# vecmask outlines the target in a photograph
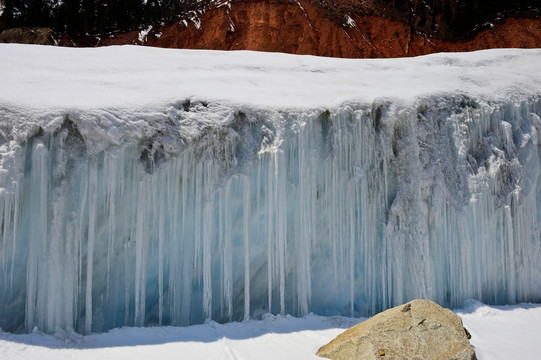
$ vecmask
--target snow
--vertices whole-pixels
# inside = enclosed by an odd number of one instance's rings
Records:
[[[345,27],[352,28],[356,27],[356,22],[348,15],[345,16],[346,23],[342,25]]]
[[[216,8],[219,8],[225,6],[230,10],[231,8],[231,1],[229,0],[224,1],[222,0],[218,0],[213,2]]]
[[[334,107],[349,101],[371,102],[379,98],[390,98],[411,101],[426,94],[459,93],[492,100],[505,99],[511,95],[531,94],[537,91],[541,76],[539,69],[541,50],[489,50],[471,53],[437,54],[415,58],[354,60],[243,51],[226,52],[214,51],[163,49],[128,46],[87,49],[79,49],[8,44],[0,44],[2,84],[0,91],[0,104],[42,109],[59,108],[105,108],[112,109],[148,106],[155,109],[182,99],[192,99],[286,109],[295,108]]]
[[[139,42],[143,43],[147,41],[147,36],[152,29],[152,25],[150,25],[145,29],[141,30],[138,35],[138,38]]]
[[[206,359],[307,359],[321,359],[315,355],[319,347],[327,343],[344,330],[363,320],[358,318],[307,316],[300,318],[266,314],[263,319],[221,324],[213,322],[185,327],[128,328],[114,329],[106,333],[83,336],[59,331],[54,335],[47,335],[39,332],[22,335],[0,333],[0,358],[5,359],[92,359],[126,359],[143,358],[176,359],[181,355],[185,360]],[[470,299],[465,308],[455,311],[462,317],[464,325],[472,335],[471,343],[475,350],[479,360],[505,360],[517,358],[533,359],[541,352],[541,345],[538,338],[541,329],[541,305],[525,304],[510,306],[488,306]]]
[[[409,59],[379,60],[349,60],[248,52],[216,52],[127,47],[76,49],[0,44],[0,291],[0,326],[6,331],[55,333],[61,330],[88,334],[125,326],[181,325],[260,318],[264,313],[301,316],[308,314],[365,316],[421,296],[455,309],[470,297],[491,304],[541,301],[541,167],[539,134],[541,130],[541,50],[495,50],[464,54],[441,54]]]
[[[474,300],[470,300],[466,304],[465,308],[456,312],[462,319],[465,326],[472,335],[471,343],[474,347],[479,360],[516,359],[530,359],[537,358],[541,347],[539,340],[539,334],[541,334],[541,304],[527,304],[500,306],[488,306]]]

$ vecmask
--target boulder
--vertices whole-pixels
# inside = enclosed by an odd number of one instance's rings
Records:
[[[470,336],[464,327],[459,316],[429,300],[414,300],[404,305],[401,305],[385,311],[345,331],[329,343],[319,349],[317,355],[334,360],[374,359],[413,360],[477,360],[476,355],[468,340]]]

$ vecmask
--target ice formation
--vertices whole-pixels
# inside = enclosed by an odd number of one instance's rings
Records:
[[[480,77],[457,79],[464,91],[416,93],[410,98],[362,96],[335,104],[302,107],[280,106],[252,101],[240,105],[234,94],[224,100],[185,95],[145,109],[145,104],[115,109],[110,107],[66,105],[32,105],[10,102],[7,91],[0,91],[1,144],[0,201],[0,328],[9,331],[55,331],[59,328],[88,333],[124,326],[181,325],[203,322],[241,320],[272,313],[302,315],[312,312],[320,314],[368,315],[414,298],[430,298],[445,306],[459,307],[467,297],[494,304],[541,300],[541,190],[540,175],[541,89],[528,68],[513,68],[517,73],[491,96],[470,90],[481,83]],[[457,63],[466,70],[470,58],[510,65],[524,57],[541,62],[541,52],[511,50],[467,55],[442,55],[419,59],[415,73],[424,71],[423,62]],[[113,98],[123,82],[105,86]],[[220,53],[214,56],[224,68],[231,59]],[[14,92],[32,91],[29,79]],[[2,47],[16,59],[20,47]],[[327,60],[310,58],[314,71]],[[397,62],[368,63],[381,65],[380,73]],[[250,55],[283,61],[282,55]],[[269,70],[264,64],[248,75],[256,79],[261,69]],[[328,60],[346,66],[366,63]],[[61,51],[36,48],[27,51]]]

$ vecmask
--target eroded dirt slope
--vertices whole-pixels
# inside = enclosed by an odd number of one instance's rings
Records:
[[[305,0],[293,1],[261,1],[233,2],[230,8],[224,6],[207,12],[201,15],[199,21],[180,22],[170,26],[151,29],[145,37],[136,31],[100,40],[99,45],[125,44],[129,43],[163,47],[199,49],[276,51],[297,54],[356,58],[413,56],[442,51],[470,51],[479,49],[503,47],[541,47],[541,19],[523,18],[519,19],[509,18],[501,23],[492,24],[492,28],[480,32],[470,39],[462,41],[444,41],[414,32],[402,22],[390,20],[381,16],[361,14],[344,17],[341,22],[322,14],[324,10]]]
[[[485,30],[479,31],[464,40],[446,41],[421,32],[412,25],[401,21],[394,21],[388,16],[382,16],[380,11],[371,7],[372,2],[362,2],[367,6],[360,6],[357,0],[328,1],[320,0],[251,0],[228,2],[169,26],[147,28],[143,31],[134,31],[113,36],[75,36],[63,35],[55,39],[57,44],[65,46],[96,46],[134,44],[173,48],[231,50],[251,50],[338,57],[361,58],[412,56],[445,51],[470,51],[488,48],[515,47],[528,48],[541,47],[541,18],[517,18],[509,17],[492,24],[485,24]],[[29,42],[28,38],[15,31],[5,42]],[[13,38],[17,33],[22,39]]]

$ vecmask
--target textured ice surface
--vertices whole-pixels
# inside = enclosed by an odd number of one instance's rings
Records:
[[[411,59],[356,61],[271,54],[180,51],[126,47],[82,50],[1,45],[0,130],[1,149],[0,194],[0,327],[5,330],[54,332],[59,328],[87,333],[128,325],[186,325],[211,319],[221,321],[248,319],[266,313],[368,315],[414,298],[425,297],[454,308],[470,297],[492,304],[541,300],[540,173],[541,51],[510,50],[438,55]]]

